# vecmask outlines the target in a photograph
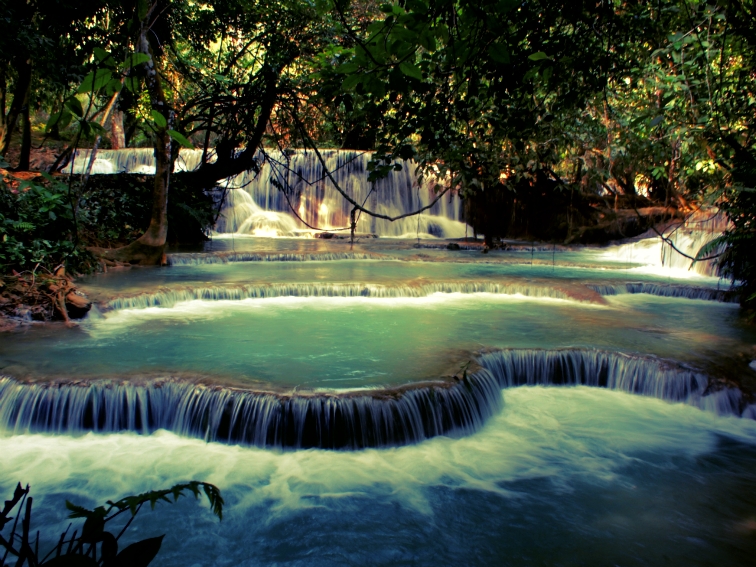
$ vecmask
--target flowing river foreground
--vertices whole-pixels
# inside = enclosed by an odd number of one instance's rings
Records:
[[[35,327],[1,337],[0,346],[0,488],[8,494],[17,481],[32,484],[39,529],[53,537],[67,526],[66,499],[86,505],[194,479],[217,484],[227,500],[222,523],[191,499],[142,513],[135,523],[138,538],[167,533],[158,561],[163,566],[276,565],[751,565],[756,549],[756,410],[752,394],[754,329],[741,323],[724,281],[671,264],[656,240],[643,240],[609,248],[517,247],[509,251],[447,250],[445,240],[359,239],[353,248],[343,239],[242,237],[244,218],[234,232],[217,235],[202,251],[170,253],[168,267],[113,271],[80,280],[80,286],[97,305],[77,328]],[[246,232],[281,229],[281,215],[238,194],[231,206],[248,207]],[[451,216],[421,220],[441,231]]]

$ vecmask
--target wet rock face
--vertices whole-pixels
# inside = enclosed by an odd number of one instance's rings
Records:
[[[81,292],[75,291],[71,291],[66,295],[65,302],[66,307],[69,317],[73,319],[81,319],[89,312],[92,306],[92,302],[87,299]]]

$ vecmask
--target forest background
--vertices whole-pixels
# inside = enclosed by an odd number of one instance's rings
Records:
[[[408,0],[392,3],[335,0],[0,0],[0,196],[0,264],[4,305],[24,286],[61,286],[54,274],[87,272],[107,263],[160,264],[166,243],[199,241],[218,217],[218,203],[211,191],[225,179],[244,171],[259,171],[266,161],[286,169],[287,150],[300,149],[343,148],[371,151],[370,178],[376,179],[414,159],[421,181],[433,184],[439,196],[457,191],[465,202],[465,218],[491,247],[501,238],[514,237],[554,242],[601,242],[656,229],[664,239],[687,219],[723,211],[729,221],[725,234],[689,260],[716,258],[722,275],[731,279],[747,313],[756,303],[756,145],[752,132],[756,115],[756,14],[753,0],[478,0]],[[157,164],[155,176],[90,175],[91,160],[83,175],[65,174],[78,148],[153,147]],[[202,150],[203,157],[196,171],[172,173],[181,146]],[[355,212],[375,213],[350,200]]]

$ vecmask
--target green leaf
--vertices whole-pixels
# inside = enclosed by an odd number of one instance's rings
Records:
[[[126,70],[130,68],[138,66],[151,60],[151,58],[148,54],[140,53],[133,53],[126,57],[124,62],[121,66],[122,69]]]
[[[130,545],[123,549],[117,556],[118,563],[123,566],[136,567],[147,567],[159,552],[164,536],[146,539]]]
[[[359,67],[358,63],[353,62],[349,62],[339,66],[334,70],[338,73],[349,74],[358,71]]]
[[[95,58],[101,67],[115,68],[116,64],[112,56],[103,49],[99,47],[94,47],[93,51]]]
[[[184,147],[190,149],[194,147],[190,141],[184,136],[180,133],[174,130],[168,130],[167,132],[171,137],[174,140]]]
[[[112,72],[107,69],[97,69],[88,75],[87,75],[80,86],[77,92],[81,94],[100,91],[99,90],[104,86],[109,83],[112,77]]]
[[[400,70],[406,75],[410,77],[422,80],[422,73],[420,69],[415,65],[408,62],[404,62],[399,65]]]
[[[94,55],[98,62],[101,62],[106,60],[110,56],[105,50],[100,47],[94,47],[93,50]]]
[[[121,90],[122,86],[123,86],[121,81],[115,78],[113,78],[107,85],[106,91],[109,96]]]
[[[70,511],[69,518],[87,518],[93,515],[94,511],[89,510],[85,508],[74,504],[66,499],[65,506]]]
[[[506,46],[496,43],[489,45],[488,52],[491,58],[495,61],[499,63],[508,64],[510,63],[510,56],[509,51]]]
[[[529,59],[533,61],[540,61],[545,59],[549,59],[549,58],[544,52],[540,51],[535,53],[528,56],[528,60]]]
[[[64,104],[65,108],[69,110],[72,114],[80,118],[83,117],[84,112],[80,101],[75,97],[71,97],[66,100]]]
[[[59,112],[52,115],[49,119],[45,129],[49,133],[56,124],[59,129],[63,129],[67,127],[70,123],[72,118],[72,113],[67,109],[65,108]]]
[[[437,48],[435,39],[431,33],[426,29],[419,37],[420,44],[426,51],[430,52],[434,52]]]
[[[656,116],[651,122],[649,126],[654,127],[661,123],[663,119],[663,116],[659,115],[660,116]]]
[[[124,84],[129,91],[133,93],[138,93],[140,88],[140,82],[139,77],[133,76],[135,77],[127,77]]]
[[[350,91],[355,89],[358,84],[363,81],[363,76],[356,74],[346,77],[342,83],[342,90],[346,91]]]
[[[165,128],[167,125],[167,121],[165,117],[158,111],[153,109],[151,112],[152,119],[158,128]]]

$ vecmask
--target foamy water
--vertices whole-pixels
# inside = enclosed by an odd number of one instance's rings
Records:
[[[218,553],[235,564],[253,565],[295,561],[328,564],[327,556],[310,555],[314,541],[323,540],[348,564],[369,549],[391,550],[394,559],[429,564],[454,557],[465,540],[483,537],[494,550],[502,539],[512,554],[542,554],[526,540],[514,541],[495,516],[549,529],[541,535],[544,545],[561,545],[580,534],[562,553],[578,562],[625,555],[627,542],[648,546],[635,552],[647,559],[686,551],[679,538],[696,536],[708,542],[703,557],[727,557],[717,552],[725,530],[743,546],[753,546],[747,535],[734,533],[756,511],[754,507],[725,504],[715,512],[689,495],[702,488],[716,494],[754,482],[733,459],[756,461],[756,422],[718,416],[692,408],[620,393],[583,388],[524,387],[504,392],[504,410],[477,434],[461,439],[436,438],[418,445],[394,449],[351,452],[308,451],[280,452],[204,443],[163,432],[146,438],[135,435],[85,435],[79,438],[32,435],[0,437],[0,484],[7,493],[18,480],[31,483],[34,494],[44,496],[41,515],[55,530],[63,528],[63,496],[87,504],[193,479],[215,483],[223,490],[228,503],[226,519],[219,525],[203,506],[185,503],[175,510],[163,505],[137,522],[143,537],[169,531],[162,565],[223,565]],[[458,525],[445,542],[427,538],[427,529],[454,524]],[[339,539],[328,532],[341,520],[352,535]],[[485,564],[493,559],[482,550],[470,556],[469,564]],[[186,547],[181,539],[197,540],[199,528],[211,540]],[[671,508],[653,519],[645,517],[661,504]],[[738,455],[723,452],[723,442],[739,446]],[[682,525],[669,522],[674,513],[687,515]],[[596,534],[592,521],[604,522],[604,533]],[[591,501],[604,493],[614,494],[610,500]],[[720,468],[731,471],[724,480]],[[298,546],[308,541],[308,552]]]

